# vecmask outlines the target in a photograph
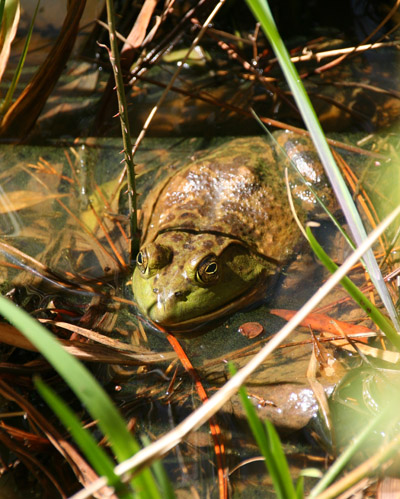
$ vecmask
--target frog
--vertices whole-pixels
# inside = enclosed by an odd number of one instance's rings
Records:
[[[271,279],[293,256],[301,235],[289,205],[284,171],[290,161],[282,153],[282,147],[304,177],[305,183],[291,174],[290,185],[296,204],[297,217],[303,222],[315,211],[317,203],[309,185],[317,189],[320,197],[330,208],[333,202],[329,184],[309,138],[289,131],[274,133],[275,144],[261,136],[233,138],[214,148],[198,155],[181,168],[173,172],[151,190],[142,205],[141,242],[132,279],[134,298],[140,312],[154,323],[171,331],[190,331],[228,315],[261,299],[265,294]]]

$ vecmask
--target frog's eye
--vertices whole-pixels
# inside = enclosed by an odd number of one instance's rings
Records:
[[[140,250],[138,254],[137,253],[136,262],[138,267],[141,273],[145,273],[147,269],[148,263],[148,259],[145,251],[141,250]]]
[[[172,259],[172,250],[168,247],[159,244],[153,243],[149,243],[146,247],[142,248],[137,255],[136,259],[136,263],[138,268],[143,275],[144,273],[146,277],[150,277],[153,273],[169,264]]]
[[[213,255],[209,255],[200,262],[197,268],[196,275],[197,280],[205,284],[212,283],[218,280],[219,276],[219,272],[217,258]]]

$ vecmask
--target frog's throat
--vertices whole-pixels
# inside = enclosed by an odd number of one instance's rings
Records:
[[[246,291],[227,304],[213,311],[203,315],[177,323],[173,323],[169,324],[160,322],[158,323],[150,319],[157,329],[157,324],[166,329],[167,331],[181,333],[195,332],[197,333],[201,327],[214,320],[222,318],[254,302],[263,298],[267,287],[265,275],[259,277],[259,279],[251,289]],[[145,316],[150,317],[147,312]],[[149,312],[151,306],[147,311]],[[262,285],[259,283],[265,283]]]
[[[248,249],[252,254],[257,256],[263,260],[276,266],[279,267],[283,265],[283,262],[264,254],[259,252],[255,247],[249,244],[238,237],[232,236],[232,234],[226,233],[219,231],[207,229],[196,229],[177,226],[179,227],[173,227],[162,229],[155,234],[153,241],[158,237],[158,235],[170,232],[183,232],[191,234],[209,234],[214,235],[218,237],[223,237],[235,242]]]

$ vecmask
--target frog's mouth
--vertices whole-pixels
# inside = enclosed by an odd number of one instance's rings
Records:
[[[146,315],[157,325],[161,326],[169,331],[183,333],[194,332],[198,333],[201,328],[209,329],[206,324],[222,318],[258,300],[260,300],[265,296],[266,280],[264,275],[264,286],[259,281],[251,290],[247,290],[236,298],[225,305],[221,306],[214,310],[200,316],[177,322],[172,319],[170,321],[167,317],[161,320],[156,320],[152,315],[152,309],[156,306],[156,302],[148,308]]]

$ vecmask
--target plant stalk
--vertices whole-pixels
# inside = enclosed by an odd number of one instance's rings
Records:
[[[119,117],[120,119],[124,151],[124,157],[126,166],[128,186],[128,198],[130,218],[130,257],[131,263],[134,258],[139,248],[138,226],[137,219],[137,199],[134,164],[132,153],[132,146],[130,134],[129,120],[122,72],[121,68],[115,24],[115,16],[113,0],[106,0],[109,33],[110,47],[109,56],[112,67],[115,80],[118,102]]]

